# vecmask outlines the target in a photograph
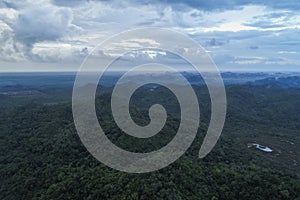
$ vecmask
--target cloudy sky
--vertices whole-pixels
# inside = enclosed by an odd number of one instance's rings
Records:
[[[205,48],[222,71],[300,71],[300,4],[298,0],[281,1],[277,0],[262,1],[258,0],[233,0],[229,1],[217,0],[213,1],[203,0],[145,0],[115,1],[107,0],[103,1],[81,0],[0,0],[0,71],[77,71],[84,58],[92,51],[95,46],[114,34],[134,28],[147,27],[158,27],[169,28],[180,32],[192,38]]]

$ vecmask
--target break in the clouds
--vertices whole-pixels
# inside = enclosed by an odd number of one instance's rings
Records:
[[[147,0],[115,1],[108,0],[104,1],[80,0],[73,1],[65,0],[0,0],[0,71],[64,71],[77,70],[86,55],[90,53],[95,46],[112,35],[129,29],[143,27],[160,27],[174,29],[191,37],[204,47],[210,54],[222,71],[236,70],[240,71],[244,70],[253,71],[261,70],[270,71],[299,71],[300,61],[300,17],[299,13],[300,7],[298,0],[284,1],[261,1],[257,0],[241,1],[237,0],[229,1],[179,0],[174,1],[168,0],[160,1],[156,0],[152,1]],[[116,47],[116,52],[105,53],[101,52],[93,52],[97,56],[108,57],[117,56],[117,48],[125,48],[129,51],[150,44],[159,47],[157,43],[145,39],[136,41],[124,41]],[[141,57],[153,60],[160,58],[161,54],[156,55],[146,52],[147,56]],[[170,62],[175,60],[169,58]]]

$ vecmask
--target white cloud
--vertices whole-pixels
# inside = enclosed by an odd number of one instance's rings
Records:
[[[146,4],[129,1],[83,1],[73,2],[69,1],[31,0],[22,1],[4,0],[0,5],[0,40],[1,44],[0,51],[0,56],[2,60],[18,62],[30,61],[44,63],[59,63],[63,64],[74,63],[80,63],[87,52],[91,52],[94,47],[105,39],[121,31],[146,26],[150,26],[171,28],[190,35],[207,49],[221,67],[227,64],[241,65],[268,64],[299,64],[297,56],[300,51],[299,42],[300,28],[299,24],[300,16],[294,9],[276,9],[261,5],[245,5],[232,8],[225,6],[222,10],[208,9],[201,10],[197,7],[184,7],[184,9],[175,8],[173,4],[162,3]],[[133,49],[143,47],[148,44],[153,47],[160,47],[155,42],[146,39],[125,41],[115,45],[116,51],[120,48]],[[104,56],[113,56],[118,55],[114,52],[110,52],[106,55],[96,52],[96,54]],[[280,60],[269,60],[279,55],[284,57],[284,61]],[[235,59],[243,57],[251,57],[254,59]],[[261,56],[267,59],[256,59]]]
[[[66,34],[68,29],[71,25],[72,17],[72,13],[70,9],[66,8],[59,8],[45,3],[39,2],[41,3],[34,3],[20,10],[17,17],[16,21],[12,24],[15,34],[16,38],[21,41],[28,45],[31,45],[37,42],[50,40],[49,41],[58,39],[62,37]]]

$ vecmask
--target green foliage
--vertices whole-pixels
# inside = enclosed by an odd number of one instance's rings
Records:
[[[270,89],[255,87],[227,87],[228,101],[228,115],[223,134],[213,151],[203,159],[198,159],[197,155],[208,125],[202,122],[196,139],[184,156],[166,168],[151,173],[141,174],[130,174],[117,171],[102,164],[92,157],[81,143],[74,126],[70,104],[50,105],[29,105],[21,107],[3,109],[0,114],[0,199],[134,199],[213,199],[297,199],[300,195],[299,166],[293,163],[298,160],[300,142],[299,131],[299,90]],[[162,95],[160,100],[157,96],[143,95],[143,90],[136,94],[136,98],[143,99],[144,104],[138,104],[134,98],[131,113],[138,124],[147,124],[149,120],[147,114],[147,107],[157,100],[164,104],[168,104],[169,114],[167,123],[162,132],[150,139],[139,139],[133,138],[121,132],[113,121],[107,102],[110,94],[104,94],[97,100],[99,120],[110,139],[116,144],[131,151],[146,152],[159,148],[169,142],[176,133],[180,119],[176,117],[176,101],[170,97]],[[247,143],[256,141],[274,148],[274,152],[269,154],[247,147]],[[201,96],[200,107],[204,114],[202,118],[204,122],[208,121],[209,113],[209,98]],[[208,95],[203,87],[194,87],[202,95]],[[164,94],[164,89],[159,89],[158,94]],[[293,145],[285,141],[292,141]]]

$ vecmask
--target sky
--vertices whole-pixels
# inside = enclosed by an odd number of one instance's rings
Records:
[[[122,1],[108,0],[102,1],[96,0],[0,0],[0,72],[10,72],[21,71],[25,72],[40,71],[77,71],[86,56],[100,43],[113,35],[127,30],[145,27],[159,27],[175,30],[193,39],[207,51],[221,71],[300,71],[300,5],[299,0],[280,1],[276,0],[263,1],[259,0],[233,0],[229,1],[219,0],[161,0],[136,0]],[[134,41],[137,46],[142,41]],[[101,54],[97,56],[111,56]],[[153,55],[148,55],[153,60]]]

